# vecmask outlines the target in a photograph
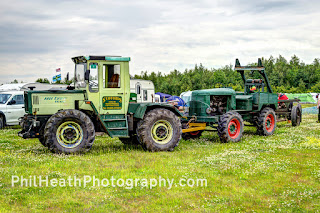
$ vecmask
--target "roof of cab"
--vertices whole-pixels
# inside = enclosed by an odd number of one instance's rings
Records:
[[[112,61],[124,61],[126,62],[130,61],[130,57],[115,56],[107,55],[105,56],[81,56],[73,57],[72,60],[75,63],[84,63],[88,60],[95,60]]]
[[[236,94],[234,90],[230,88],[212,88],[214,89],[210,89],[198,90],[192,91],[192,95],[234,95]]]
[[[16,95],[19,94],[17,95],[24,94],[24,91],[14,90],[9,90],[7,91],[0,91],[0,94],[7,94]]]

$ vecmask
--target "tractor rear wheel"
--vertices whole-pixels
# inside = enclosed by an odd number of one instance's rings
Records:
[[[291,111],[291,118],[292,126],[299,126],[301,122],[302,116],[302,114],[299,106],[297,105],[298,106],[293,106],[292,110]]]
[[[39,142],[44,146],[47,147],[47,145],[45,141],[44,137],[40,137],[39,139],[38,137]]]
[[[218,129],[217,127],[218,132],[218,136],[220,137],[221,142],[230,142],[228,141],[235,142],[239,142],[241,139],[243,134],[244,126],[244,122],[241,115],[237,112],[233,111],[229,111],[221,116],[218,123]]]
[[[161,108],[157,108],[159,109],[154,109],[145,114],[144,119],[139,122],[137,131],[137,135],[140,142],[143,147],[148,150],[153,152],[156,151],[173,151],[180,141],[182,132],[180,120],[174,113],[169,110]]]
[[[78,110],[63,110],[51,116],[47,122],[44,133],[44,139],[46,142],[46,144],[51,151],[55,153],[65,153],[63,154],[80,153],[89,151],[93,144],[95,137],[95,131],[94,126],[91,120],[87,115],[82,112]]]
[[[267,107],[262,110],[261,111],[256,119],[256,123],[257,131],[259,135],[263,135],[268,136],[273,134],[275,130],[276,126],[276,116],[275,111],[271,108]]]

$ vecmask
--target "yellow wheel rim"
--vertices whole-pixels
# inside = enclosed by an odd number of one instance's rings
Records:
[[[82,142],[83,138],[83,131],[81,127],[78,123],[72,121],[68,121],[63,123],[62,123],[57,130],[56,135],[57,140],[60,145],[66,148],[73,148],[77,146]]]
[[[169,121],[163,120],[158,120],[158,121],[154,123],[151,129],[151,136],[154,141],[159,144],[165,144],[169,142],[172,139],[173,135],[173,130],[172,126]]]

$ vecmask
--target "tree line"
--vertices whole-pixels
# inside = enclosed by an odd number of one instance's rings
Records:
[[[175,69],[168,74],[156,73],[154,72],[142,71],[140,75],[134,75],[134,78],[138,79],[151,80],[154,84],[156,92],[161,92],[173,95],[179,95],[183,92],[188,91],[213,88],[218,87],[231,87],[237,91],[243,91],[243,82],[240,74],[233,70],[234,65],[227,65],[218,69],[213,68],[209,69],[200,64],[195,66],[193,69],[187,69],[182,72]],[[262,57],[262,62],[272,88],[273,92],[286,93],[304,93],[311,92],[320,93],[320,58],[315,58],[312,64],[306,64],[299,59],[296,55],[292,56],[290,60],[286,60],[283,56],[279,55],[279,57],[275,58],[271,56],[267,59]],[[246,78],[261,78],[257,72],[251,76],[249,72],[246,72]],[[249,65],[257,65],[255,62]]]

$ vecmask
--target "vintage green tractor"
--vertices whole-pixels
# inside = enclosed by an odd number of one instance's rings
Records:
[[[139,143],[146,149],[152,151],[172,151],[178,144],[180,140],[182,132],[181,124],[179,118],[181,114],[176,108],[169,104],[147,103],[137,103],[134,101],[135,95],[130,93],[129,63],[130,57],[106,56],[80,56],[72,58],[75,65],[75,84],[67,90],[29,91],[25,92],[25,104],[26,114],[21,120],[21,124],[23,128],[19,135],[24,138],[39,138],[41,143],[55,153],[76,153],[88,151],[91,148],[95,138],[95,131],[103,131],[112,137],[118,137],[124,143]]]
[[[239,61],[237,58],[236,61],[235,70],[241,74],[244,84],[244,92],[236,92],[232,89],[228,88],[220,88],[192,91],[191,96],[191,100],[189,103],[189,109],[187,115],[182,119],[183,135],[184,138],[198,138],[204,130],[208,130],[207,126],[212,127],[211,131],[217,131],[222,142],[227,142],[229,141],[236,142],[240,141],[243,133],[244,121],[248,122],[257,127],[257,132],[261,135],[271,135],[274,133],[276,126],[276,115],[275,111],[278,106],[278,98],[277,94],[273,93],[260,58],[258,61],[258,66],[241,66]],[[246,69],[247,70],[251,71],[251,74],[258,72],[262,78],[260,79],[246,79],[245,74]]]

